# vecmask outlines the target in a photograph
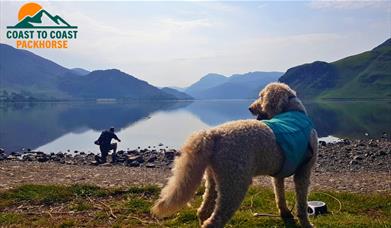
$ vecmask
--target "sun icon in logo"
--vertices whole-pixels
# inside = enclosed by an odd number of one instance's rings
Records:
[[[24,4],[20,9],[18,15],[18,20],[20,21],[24,19],[27,16],[33,17],[34,15],[42,9],[42,6],[36,3],[26,3],[28,4]]]

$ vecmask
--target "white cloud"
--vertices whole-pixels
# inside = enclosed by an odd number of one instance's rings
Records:
[[[370,8],[377,9],[382,9],[388,11],[390,11],[391,7],[391,1],[387,0],[388,1],[380,1],[374,0],[376,1],[355,0],[314,0],[310,2],[310,7],[316,9],[330,9],[349,10],[366,9]]]

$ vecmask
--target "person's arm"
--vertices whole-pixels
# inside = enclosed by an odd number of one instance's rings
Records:
[[[113,134],[113,138],[117,140],[118,142],[122,142],[121,141],[114,132]]]
[[[101,139],[103,135],[103,133],[101,133],[99,137],[95,142],[95,144],[99,145],[101,141]]]

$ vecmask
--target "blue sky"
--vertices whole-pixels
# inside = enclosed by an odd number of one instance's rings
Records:
[[[70,48],[66,50],[31,50],[35,53],[70,68],[79,67],[90,70],[116,68],[158,86],[186,86],[196,81],[204,75],[211,72],[228,75],[253,71],[285,71],[291,67],[316,60],[332,61],[371,49],[391,37],[391,1],[279,1],[235,2],[229,1],[207,2],[123,2],[85,1],[81,2],[57,1],[37,2],[53,15],[59,15],[73,25],[79,26],[79,38],[70,42]],[[0,13],[1,27],[1,42],[14,45],[14,41],[5,40],[5,26],[16,24],[18,8],[25,2],[15,1],[1,1]]]

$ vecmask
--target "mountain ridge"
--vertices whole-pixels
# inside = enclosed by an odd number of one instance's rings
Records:
[[[347,57],[341,59],[330,63],[318,61],[297,66],[290,68],[278,81],[286,83],[296,90],[299,96],[306,99],[391,99],[391,92],[389,88],[391,88],[391,39],[387,39],[383,43],[368,51]]]
[[[118,70],[103,70],[93,71],[82,76],[73,72],[72,69],[68,69],[52,61],[28,51],[16,49],[8,45],[0,43],[0,90],[5,95],[1,95],[0,100],[12,100],[14,96],[19,100],[23,101],[23,96],[29,99],[25,100],[68,100],[108,98],[142,100],[178,100],[178,98],[159,89],[142,80]],[[22,61],[24,66],[20,67]]]
[[[257,97],[260,90],[267,84],[274,81],[277,81],[279,77],[284,73],[280,72],[268,72],[256,71],[242,74],[234,74],[229,77],[223,75],[215,74],[208,74],[195,83],[190,86],[191,87],[198,86],[196,90],[190,90],[186,89],[185,92],[197,99],[248,99]],[[206,86],[203,83],[203,87],[199,87],[200,82],[204,82],[212,77],[216,79],[212,85]]]

